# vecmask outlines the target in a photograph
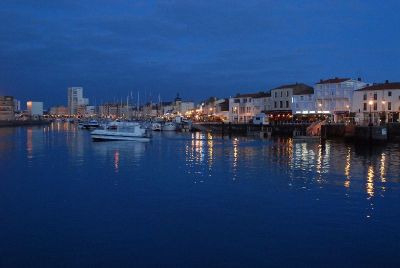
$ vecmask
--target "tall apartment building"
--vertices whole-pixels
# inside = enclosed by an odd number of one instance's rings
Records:
[[[74,115],[78,114],[79,107],[81,106],[85,106],[89,104],[89,102],[88,98],[84,98],[83,95],[83,88],[81,87],[69,87],[68,90],[68,107],[69,113],[70,115]]]

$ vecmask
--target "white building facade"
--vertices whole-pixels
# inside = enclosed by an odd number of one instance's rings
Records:
[[[270,94],[263,92],[247,94],[239,94],[234,97],[229,98],[229,122],[234,123],[248,123],[252,121],[256,115],[267,110],[270,98]]]
[[[314,91],[312,87],[307,85],[303,83],[294,83],[296,84],[283,85],[273,89],[271,91],[270,108],[267,113],[268,113],[270,119],[276,121],[287,121],[292,119],[292,115],[300,114],[304,114],[315,113]]]
[[[353,97],[354,91],[368,86],[368,84],[360,80],[362,79],[338,78],[334,78],[332,79],[322,80],[314,85],[314,90],[317,113],[323,113],[329,115],[333,118],[335,122],[340,122],[344,120],[344,118],[350,116],[350,112],[352,109]]]
[[[371,85],[355,91],[353,98],[352,111],[356,116],[356,121],[361,124],[378,124],[390,122],[399,122],[400,102],[400,82],[390,83],[388,81],[385,83]]]
[[[297,95],[293,95],[292,100],[292,114],[295,115],[313,115],[318,114],[318,112],[315,106],[315,101],[314,94],[310,92],[309,94],[305,93]]]

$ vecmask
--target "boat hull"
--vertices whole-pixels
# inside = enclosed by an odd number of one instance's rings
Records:
[[[150,138],[146,137],[138,137],[122,136],[118,136],[100,135],[93,135],[91,136],[93,141],[134,141],[149,142],[150,140]]]
[[[143,141],[145,142],[150,141],[150,136],[145,134],[145,132],[136,132],[120,131],[100,130],[96,130],[91,133],[91,138],[95,141]]]

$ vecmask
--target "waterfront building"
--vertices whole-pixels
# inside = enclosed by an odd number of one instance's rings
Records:
[[[15,119],[14,114],[15,107],[14,104],[14,98],[11,96],[0,96],[0,121],[6,121],[13,120]]]
[[[89,103],[89,99],[83,97],[83,88],[81,87],[69,87],[68,90],[68,104],[69,114],[72,115],[77,115],[78,113],[78,108],[83,109],[79,107],[81,106],[87,106]]]
[[[195,106],[193,101],[184,101],[180,98],[179,93],[178,93],[176,98],[171,102],[164,102],[160,105],[162,105],[162,114],[166,115],[168,114],[172,114],[183,115],[187,112],[193,110]]]
[[[69,113],[69,111],[67,107],[63,106],[54,106],[56,107],[51,107],[49,111],[49,114],[55,116],[67,116]]]
[[[206,100],[200,103],[196,112],[200,115],[204,117],[204,119],[209,118],[206,120],[210,120],[212,121],[216,120],[220,120],[224,122],[229,122],[229,99],[219,99],[215,97],[211,97]]]
[[[303,83],[296,83],[294,84],[289,84],[280,86],[272,89],[271,91],[270,106],[267,112],[270,120],[277,121],[284,121],[291,120],[293,114],[306,114],[315,113],[314,105],[314,91],[312,87],[307,85]]]
[[[353,97],[354,91],[368,86],[368,84],[364,82],[363,83],[359,77],[357,80],[349,78],[336,78],[321,80],[315,84],[314,89],[315,99],[317,112],[328,115],[333,118],[334,122],[339,122],[343,121],[345,117],[349,117],[352,109]]]
[[[370,124],[368,123],[378,124],[388,122],[399,122],[400,102],[400,82],[392,82],[386,81],[385,83],[375,84],[356,90],[353,97],[352,111],[356,116],[356,120],[361,124]]]
[[[14,98],[14,112],[18,113],[19,112],[21,111],[21,101],[17,99]]]
[[[32,117],[39,117],[43,116],[43,102],[39,102],[29,101],[27,103],[27,107],[28,115]]]
[[[257,93],[243,94],[238,94],[234,97],[229,98],[229,122],[236,123],[247,123],[251,122],[256,115],[267,110],[270,97],[270,94],[265,92],[261,92]]]
[[[85,116],[95,116],[96,114],[96,107],[94,106],[89,106],[89,105],[85,107]]]
[[[151,103],[147,103],[143,108],[143,113],[145,117],[149,118],[153,117],[157,117],[157,116],[161,115],[161,105],[159,104]]]

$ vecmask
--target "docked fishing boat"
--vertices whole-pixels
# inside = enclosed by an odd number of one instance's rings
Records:
[[[116,129],[107,129],[109,128],[101,129],[97,129],[91,132],[91,136],[94,141],[150,141],[151,135],[146,129],[141,127],[140,124],[130,124],[128,125],[118,125]]]
[[[163,125],[162,130],[165,131],[176,131],[177,129],[177,125],[173,122],[167,122]]]

